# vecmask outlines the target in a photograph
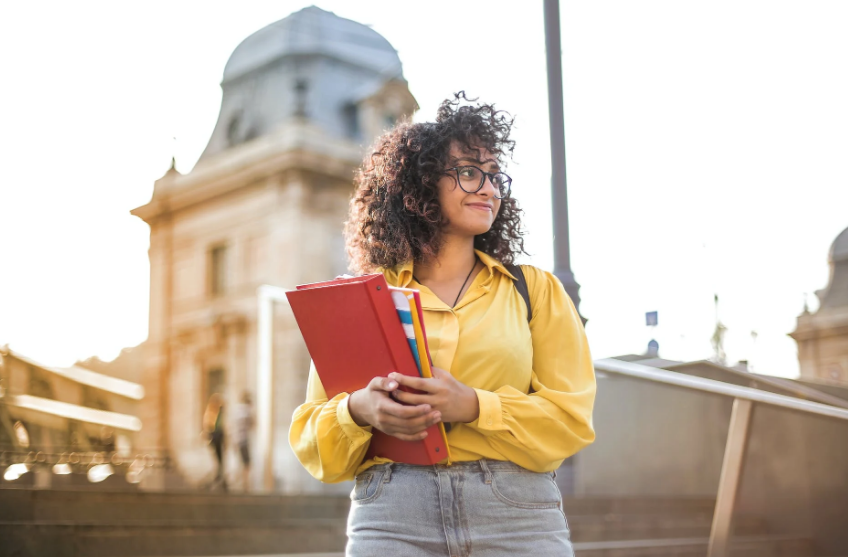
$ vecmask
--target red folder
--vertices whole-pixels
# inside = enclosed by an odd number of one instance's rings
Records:
[[[365,387],[375,376],[386,376],[393,371],[413,377],[420,376],[384,276],[377,274],[298,286],[296,290],[286,294],[294,315],[327,395],[331,398],[342,392],[350,393]],[[435,464],[448,458],[449,454],[441,430],[442,424],[436,424],[427,429],[428,436],[423,441],[407,442],[374,429],[366,458],[384,457],[396,462],[425,465]]]

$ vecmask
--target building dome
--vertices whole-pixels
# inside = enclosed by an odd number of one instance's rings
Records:
[[[821,309],[834,308],[848,308],[848,229],[844,229],[837,237],[831,247],[829,255],[830,277],[825,289],[815,292],[820,300]]]
[[[395,105],[415,105],[403,78],[401,62],[396,51],[387,40],[368,26],[338,16],[311,5],[248,36],[230,56],[223,73],[221,107],[217,123],[201,160],[257,138],[271,134],[294,119],[319,127],[331,137],[368,141],[362,134],[361,104],[391,83],[401,83],[409,98]],[[412,112],[399,108],[387,108],[379,117],[389,122]]]
[[[836,238],[831,247],[829,255],[829,259],[831,263],[835,263],[838,261],[843,261],[848,260],[848,228],[846,228]]]
[[[295,55],[323,55],[337,59],[393,77],[402,77],[401,62],[396,51],[386,39],[372,29],[362,24],[339,17],[331,12],[312,6],[294,13],[284,19],[271,24],[249,36],[234,50],[224,70],[223,82],[231,81],[285,57]]]

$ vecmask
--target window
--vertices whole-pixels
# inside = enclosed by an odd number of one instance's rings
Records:
[[[227,288],[227,251],[226,246],[217,246],[210,249],[209,266],[209,289],[212,296],[219,296],[225,293]]]
[[[28,366],[29,376],[29,390],[28,394],[37,397],[52,399],[54,398],[53,389],[50,381],[43,371],[33,366]]]
[[[227,127],[227,140],[229,146],[234,146],[241,142],[241,125],[242,115],[240,111],[232,116]]]
[[[84,386],[82,390],[83,394],[82,401],[82,405],[91,408],[107,411],[111,410],[101,391],[92,387]]]
[[[344,122],[345,132],[348,137],[355,140],[362,138],[360,125],[359,124],[359,114],[358,107],[354,104],[348,104],[344,106],[342,113],[342,121]]]

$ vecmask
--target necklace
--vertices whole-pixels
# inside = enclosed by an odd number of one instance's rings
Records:
[[[459,291],[455,300],[451,307],[456,306],[465,287],[471,275],[476,267],[477,261],[477,257],[475,253],[475,258],[473,267],[469,272]],[[413,279],[420,284],[424,285],[420,280],[416,278],[413,273]]]

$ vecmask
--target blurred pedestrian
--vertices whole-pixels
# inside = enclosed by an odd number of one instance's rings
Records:
[[[214,451],[217,465],[215,477],[209,486],[211,490],[219,484],[225,492],[227,489],[227,485],[224,473],[224,452],[225,434],[223,421],[224,409],[222,395],[215,393],[210,396],[203,418],[203,428],[208,440]]]
[[[251,395],[246,391],[242,393],[241,402],[235,407],[235,436],[242,464],[243,488],[245,492],[249,491],[251,458],[250,457],[250,434],[254,424],[254,420]]]

